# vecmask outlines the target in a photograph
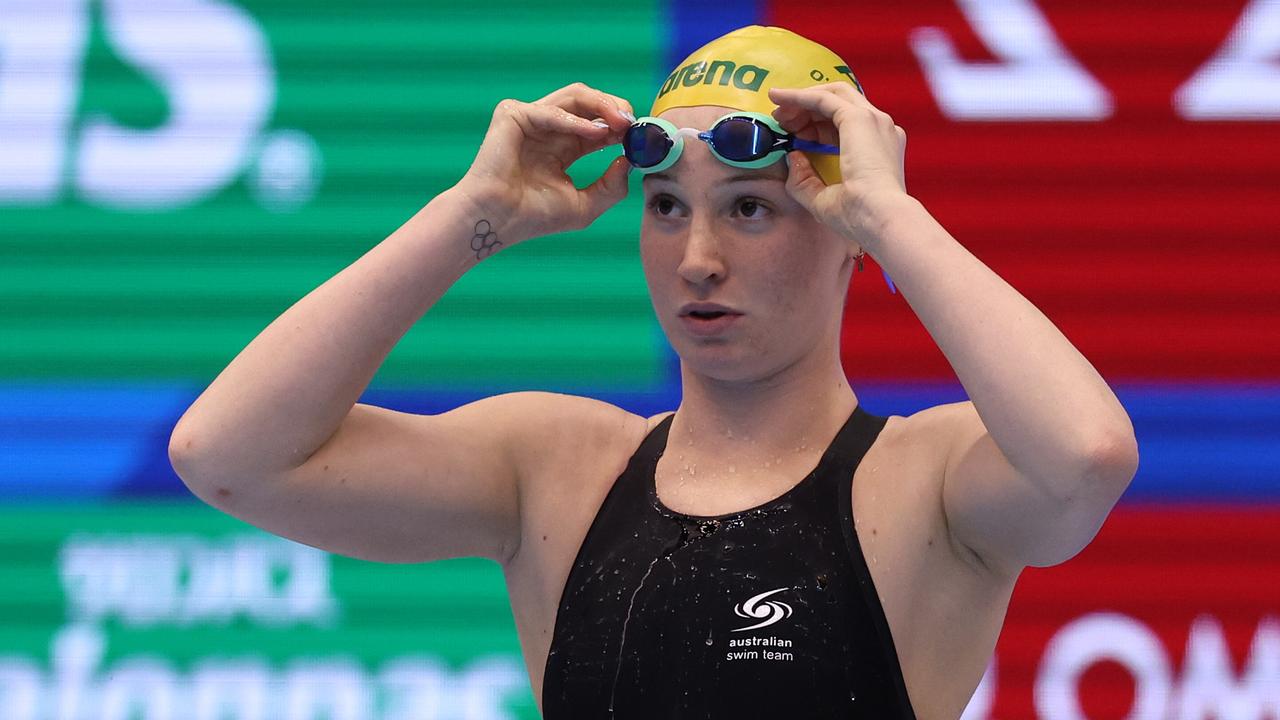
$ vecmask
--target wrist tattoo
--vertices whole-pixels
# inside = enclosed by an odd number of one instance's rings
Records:
[[[475,233],[471,240],[471,249],[476,252],[476,260],[481,259],[496,252],[496,248],[504,244],[496,239],[496,234],[491,228],[491,223],[487,220],[482,219],[477,222],[474,228]]]

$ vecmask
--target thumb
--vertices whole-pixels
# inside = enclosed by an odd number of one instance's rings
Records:
[[[628,180],[630,164],[625,157],[620,155],[614,159],[602,175],[595,181],[581,191],[584,197],[584,227],[590,224],[608,209],[626,196],[629,188]]]
[[[789,169],[785,187],[789,194],[800,204],[811,212],[813,211],[815,197],[827,186],[817,174],[808,158],[801,151],[791,151],[786,153],[785,159]]]

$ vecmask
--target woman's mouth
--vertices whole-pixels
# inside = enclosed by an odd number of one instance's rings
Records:
[[[710,336],[720,334],[729,328],[742,315],[720,311],[693,311],[681,316],[681,320],[691,333],[701,336]]]

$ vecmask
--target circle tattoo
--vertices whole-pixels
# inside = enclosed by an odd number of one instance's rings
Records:
[[[483,219],[476,223],[474,229],[475,233],[471,240],[471,249],[476,252],[476,258],[481,259],[496,252],[497,247],[504,244],[496,239],[496,233],[492,231],[490,222]]]

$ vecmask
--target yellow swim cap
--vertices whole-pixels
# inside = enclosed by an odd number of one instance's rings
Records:
[[[649,115],[658,116],[667,109],[703,105],[713,105],[769,114],[778,106],[768,98],[769,87],[800,88],[836,81],[848,82],[862,92],[862,87],[845,62],[826,47],[781,27],[750,25],[730,32],[708,43],[692,53],[669,76],[657,94]],[[805,152],[822,180],[830,185],[840,182],[839,156]]]

